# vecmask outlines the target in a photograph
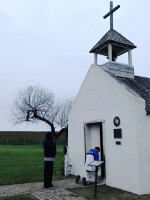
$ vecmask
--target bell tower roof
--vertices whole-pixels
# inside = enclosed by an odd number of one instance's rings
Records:
[[[127,50],[131,50],[137,47],[131,42],[119,33],[113,29],[110,29],[98,42],[90,51],[90,53],[94,53],[106,56],[108,56],[108,44],[111,44],[112,46],[112,50],[116,55],[117,57],[127,52],[129,51]]]

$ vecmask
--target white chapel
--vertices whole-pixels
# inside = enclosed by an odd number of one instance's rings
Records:
[[[67,155],[70,168],[69,173],[73,175],[79,175],[82,177],[86,176],[84,165],[86,152],[91,148],[98,146],[101,148],[100,157],[101,160],[105,161],[101,168],[101,175],[104,184],[138,194],[146,194],[150,193],[150,78],[138,76],[134,74],[134,68],[132,64],[132,50],[137,47],[122,35],[113,29],[113,14],[120,6],[113,8],[113,3],[110,1],[110,12],[105,15],[104,18],[110,16],[110,29],[89,52],[94,54],[94,63],[90,67],[71,108],[68,119],[68,148]],[[118,63],[117,58],[121,55],[127,53],[127,63]],[[106,57],[106,63],[102,64],[97,63],[97,55],[102,55]]]

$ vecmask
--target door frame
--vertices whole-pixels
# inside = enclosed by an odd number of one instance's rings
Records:
[[[102,121],[98,121],[88,122],[84,123],[84,145],[85,157],[86,159],[86,137],[87,127],[88,125],[97,124],[99,125],[100,137],[100,146],[101,152],[100,156],[101,155],[100,157],[101,161],[104,161],[104,164],[102,164],[101,169],[101,176],[104,180],[106,177],[105,165],[105,161],[104,146],[104,140],[105,142],[104,137],[104,122],[105,122],[103,119]],[[106,150],[105,151],[106,153]]]

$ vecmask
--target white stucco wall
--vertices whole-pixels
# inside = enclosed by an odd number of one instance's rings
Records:
[[[146,147],[141,141],[148,143],[150,137],[148,133],[145,129],[146,126],[150,128],[149,122],[150,118],[146,117],[145,106],[145,101],[141,98],[132,94],[121,85],[98,66],[92,64],[80,89],[69,115],[69,134],[68,138],[69,148],[69,156],[71,160],[72,168],[71,174],[85,176],[84,161],[85,156],[84,141],[84,122],[103,121],[103,126],[105,146],[106,170],[106,184],[110,186],[119,188],[139,194],[147,191],[150,183],[150,177],[141,175],[139,172],[148,172],[149,167],[141,168],[142,162],[150,164],[150,158],[147,158],[147,155],[142,155],[144,151],[149,151],[150,147]],[[121,145],[116,145],[116,139],[114,139],[113,129],[115,128],[113,122],[114,116],[119,116],[121,120],[120,128],[122,129],[123,138],[118,141],[121,141]],[[141,181],[145,186],[141,189]],[[146,178],[149,183],[144,183]]]
[[[140,188],[140,194],[146,194],[150,193],[150,116],[146,116],[144,122],[140,119],[136,119],[138,120],[139,130],[138,128],[139,138],[138,148],[139,160],[139,165],[140,183],[141,183]],[[143,119],[145,115],[143,113]]]

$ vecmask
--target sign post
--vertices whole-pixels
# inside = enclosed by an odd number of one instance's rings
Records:
[[[95,167],[95,200],[97,197],[97,175],[98,171],[101,166],[102,163],[103,165],[104,161],[94,161],[89,164],[88,165],[92,167]]]

